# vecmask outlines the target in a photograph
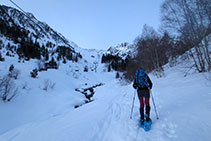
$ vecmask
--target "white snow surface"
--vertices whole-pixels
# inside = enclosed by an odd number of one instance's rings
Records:
[[[137,47],[133,44],[125,43],[124,43],[117,45],[118,46],[111,47],[104,53],[106,54],[117,55],[121,57],[123,59],[127,59],[125,58],[129,55],[130,57],[134,57],[136,55],[137,51]]]
[[[151,109],[151,118],[153,122],[150,132],[146,132],[142,129],[138,127],[139,113],[139,102],[136,95],[134,110],[132,120],[130,116],[133,98],[135,91],[131,84],[126,84],[119,80],[115,79],[115,72],[104,72],[104,66],[98,63],[97,72],[93,71],[84,72],[83,68],[86,62],[80,61],[78,64],[74,63],[61,64],[58,70],[50,70],[43,72],[39,72],[38,78],[30,78],[30,71],[35,68],[36,60],[32,60],[24,63],[17,63],[18,58],[10,57],[5,57],[6,62],[0,62],[0,72],[1,76],[7,74],[9,66],[12,64],[21,72],[17,80],[15,80],[16,84],[19,88],[19,94],[10,102],[0,102],[0,141],[189,141],[209,141],[211,138],[211,85],[203,76],[207,73],[195,74],[190,74],[185,78],[181,67],[177,66],[172,68],[165,68],[165,77],[159,79],[150,74],[150,77],[153,83],[152,93],[158,110],[159,120],[157,120],[152,101],[150,99]],[[81,103],[86,97],[73,89],[78,88],[84,88],[104,82],[104,85],[95,89],[94,101],[75,109],[74,106]],[[87,63],[91,69],[91,62],[100,62],[97,52],[85,50],[83,56],[87,57]],[[43,90],[44,84],[47,79],[50,83],[55,83],[55,87],[46,91]],[[25,89],[21,88],[25,85]]]

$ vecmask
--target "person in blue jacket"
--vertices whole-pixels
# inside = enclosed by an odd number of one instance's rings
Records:
[[[144,123],[144,107],[146,107],[146,120],[147,122],[151,120],[150,117],[150,90],[148,89],[152,89],[152,84],[153,86],[152,82],[147,74],[143,69],[138,69],[137,71],[136,69],[135,79],[133,85],[134,88],[137,89],[138,96],[140,103],[140,118],[142,126]]]

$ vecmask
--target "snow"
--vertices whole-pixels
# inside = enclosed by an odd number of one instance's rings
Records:
[[[9,102],[4,102],[0,100],[0,141],[135,141],[179,141],[196,140],[209,141],[211,137],[211,123],[210,119],[211,115],[211,83],[204,78],[211,74],[205,73],[196,73],[192,70],[187,72],[186,66],[190,66],[192,60],[185,60],[179,58],[180,65],[175,66],[171,68],[165,66],[164,77],[158,79],[152,74],[149,75],[153,83],[152,93],[158,110],[159,120],[157,120],[152,101],[150,101],[151,107],[151,118],[153,122],[151,130],[146,132],[138,127],[139,113],[139,102],[136,95],[134,110],[132,119],[130,119],[131,108],[134,94],[136,93],[131,84],[127,84],[122,80],[115,79],[116,71],[108,72],[104,71],[106,67],[101,62],[102,53],[110,53],[113,55],[120,55],[124,60],[128,55],[133,56],[136,48],[132,45],[128,44],[121,44],[115,47],[111,47],[108,51],[87,50],[79,47],[73,41],[68,41],[70,46],[77,52],[81,53],[84,58],[75,63],[69,61],[65,64],[60,63],[58,70],[52,69],[46,71],[38,72],[38,78],[30,78],[30,72],[37,67],[37,60],[32,60],[18,63],[18,56],[12,57],[5,56],[6,52],[5,48],[1,49],[1,53],[5,59],[2,63],[0,60],[0,78],[8,74],[9,67],[13,64],[20,73],[17,80],[13,80],[15,84],[19,89],[16,97]],[[86,99],[84,95],[74,90],[77,89],[84,89],[101,83],[104,84],[94,89],[95,93],[92,102],[83,105],[76,109],[74,107],[83,103]],[[50,34],[54,35],[53,30],[49,29],[51,33],[43,33],[44,37],[38,41],[40,45],[45,44],[49,41],[57,45],[67,45],[60,40],[56,41]],[[14,17],[15,22],[22,27],[24,27],[32,33],[36,32],[27,22],[25,26],[20,23],[20,19]],[[13,42],[1,35],[0,36],[4,45],[10,44],[16,46]],[[42,27],[50,28],[47,24],[40,22],[33,18]],[[88,67],[88,72],[84,72],[84,67]],[[14,13],[9,9],[9,15]],[[45,90],[47,83],[49,87]]]
[[[129,54],[130,57],[134,57],[136,54],[137,47],[135,45],[127,43],[124,43],[120,44],[114,47],[110,47],[105,54],[110,54],[115,56],[116,55],[120,56],[122,59],[126,59],[126,56],[127,58]]]
[[[10,102],[5,103],[0,101],[0,140],[3,141],[68,141],[127,141],[177,141],[198,140],[209,141],[211,137],[211,123],[210,119],[211,115],[211,89],[210,82],[205,79],[204,76],[209,74],[205,73],[192,73],[184,77],[184,69],[179,65],[171,68],[165,67],[165,77],[157,78],[151,74],[149,75],[153,83],[152,93],[154,97],[158,112],[159,120],[156,119],[152,100],[150,101],[151,107],[151,117],[153,122],[151,130],[147,132],[138,127],[139,111],[139,102],[136,95],[134,110],[132,120],[130,117],[132,102],[134,94],[134,90],[131,84],[126,84],[123,82],[115,79],[115,72],[103,72],[104,68],[103,64],[99,64],[100,61],[98,52],[94,50],[80,50],[84,58],[77,63],[68,62],[67,64],[60,64],[59,70],[51,70],[39,72],[38,78],[30,78],[30,71],[36,67],[36,60],[31,60],[24,63],[17,63],[18,58],[14,57],[5,57],[6,62],[0,62],[0,70],[1,76],[6,75],[11,64],[14,64],[16,69],[19,69],[21,73],[17,80],[15,80],[16,84],[20,89],[18,95]],[[75,109],[74,106],[81,103],[86,100],[85,96],[74,90],[77,88],[86,88],[101,83],[105,85],[95,88],[94,101]],[[85,64],[91,69],[94,62],[98,62],[97,67],[97,72],[89,70],[87,73],[83,71]],[[42,89],[47,79],[50,83],[55,83],[55,87],[46,91]],[[23,85],[27,88],[22,89]],[[80,71],[75,71],[76,68]]]

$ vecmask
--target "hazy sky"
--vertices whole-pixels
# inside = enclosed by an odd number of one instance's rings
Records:
[[[143,25],[146,24],[153,27],[157,30],[160,24],[160,5],[165,0],[12,0],[16,3],[23,9],[27,12],[33,13],[35,17],[39,20],[47,23],[54,29],[62,34],[68,39],[74,42],[83,48],[107,49],[111,46],[114,46],[123,42],[127,42],[132,43],[135,38],[141,33]],[[15,7],[7,0],[0,0],[0,4]]]

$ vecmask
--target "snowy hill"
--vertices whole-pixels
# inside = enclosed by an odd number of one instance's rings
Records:
[[[201,140],[206,141],[210,140],[211,123],[209,119],[211,115],[211,98],[210,83],[204,79],[204,74],[194,74],[183,77],[182,67],[165,68],[166,77],[159,79],[150,75],[154,85],[152,91],[156,103],[159,116],[159,120],[156,120],[154,109],[151,101],[151,117],[153,121],[151,132],[146,132],[142,129],[138,129],[139,109],[139,103],[136,97],[133,119],[130,119],[130,112],[134,90],[131,85],[122,85],[118,80],[114,78],[115,72],[106,73],[101,70],[96,73],[89,72],[80,73],[77,79],[70,73],[66,73],[69,69],[66,65],[60,71],[54,70],[44,73],[36,80],[29,80],[34,85],[29,85],[27,90],[10,103],[0,103],[1,119],[1,128],[0,140],[5,141],[11,140],[16,141],[30,140],[39,141],[45,140],[60,141],[78,140],[87,141],[99,140],[106,141],[125,141],[138,140],[157,141],[178,140],[182,141],[193,140]],[[89,103],[74,110],[73,106],[83,100],[84,96],[76,92],[72,89],[79,87],[83,87],[85,83],[93,84],[94,83],[103,82],[104,85],[96,89],[93,102]],[[54,90],[42,91],[42,82],[47,78],[56,83]],[[30,78],[25,77],[25,81]],[[50,77],[56,75],[55,78]]]
[[[5,61],[1,62],[0,60],[0,81],[9,74],[9,67],[13,64],[16,70],[20,71],[17,79],[11,78],[12,86],[11,90],[18,88],[18,91],[15,96],[10,102],[6,102],[0,101],[0,115],[0,123],[1,125],[0,130],[0,134],[8,131],[12,129],[29,123],[47,119],[51,117],[59,114],[65,112],[65,109],[74,110],[75,105],[82,105],[88,99],[81,93],[74,90],[77,89],[82,89],[90,87],[104,82],[100,76],[99,73],[103,72],[104,66],[102,65],[98,65],[99,61],[99,55],[96,51],[84,50],[83,54],[86,53],[87,60],[81,59],[77,63],[73,62],[68,62],[65,64],[60,64],[60,69],[51,69],[44,71],[38,72],[38,76],[36,78],[32,78],[30,75],[31,70],[37,66],[38,60],[32,59],[24,63],[18,63],[18,57],[11,57],[5,56]],[[88,69],[87,72],[83,70],[86,65]],[[10,92],[8,97],[11,96]],[[0,90],[1,93],[4,92]],[[99,74],[96,74],[97,71]]]
[[[101,79],[95,73],[98,71],[103,72],[104,66],[100,65],[101,51],[91,50],[86,50],[79,47],[73,42],[66,39],[63,36],[52,29],[46,24],[37,20],[32,14],[28,14],[30,19],[21,12],[13,8],[5,6],[0,6],[0,22],[1,31],[0,34],[0,93],[1,98],[0,103],[0,121],[0,135],[15,128],[31,122],[43,120],[60,113],[57,112],[64,112],[65,107],[72,109],[77,105],[82,105],[87,102],[91,101],[86,97],[89,96],[74,90],[77,89],[82,90],[102,83]],[[52,57],[59,67],[59,69],[49,68],[49,64]],[[34,69],[38,70],[38,74],[34,79],[31,75]],[[11,66],[13,66],[14,70],[10,70]]]
[[[132,57],[135,56],[137,51],[136,52],[136,48],[134,44],[124,43],[122,43],[118,45],[113,47],[110,47],[105,54],[109,54],[115,56],[116,56],[116,55],[121,57],[122,59],[126,59],[127,55],[128,56]]]

